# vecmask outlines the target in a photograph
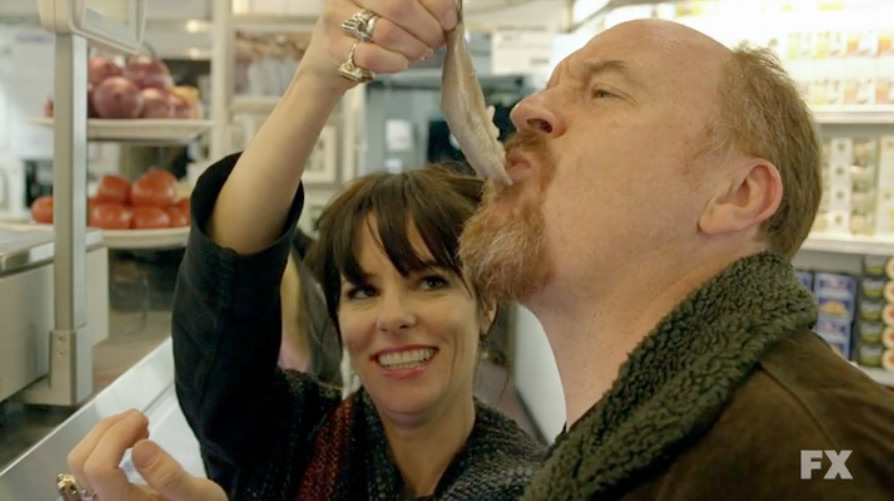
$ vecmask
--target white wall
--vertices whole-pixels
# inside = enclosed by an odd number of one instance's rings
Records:
[[[551,442],[560,431],[565,424],[565,402],[560,379],[553,354],[541,324],[530,311],[517,304],[513,321],[514,327],[513,377],[520,397],[524,403],[543,436]]]

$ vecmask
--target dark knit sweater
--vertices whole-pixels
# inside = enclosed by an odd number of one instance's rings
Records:
[[[298,192],[282,236],[269,249],[244,257],[214,244],[202,230],[209,217],[218,194],[236,161],[235,155],[214,164],[199,180],[192,195],[193,224],[176,286],[172,323],[177,395],[188,422],[198,438],[209,477],[219,483],[233,500],[294,501],[301,494],[301,499],[399,500],[404,494],[405,487],[388,448],[381,422],[367,394],[362,390],[342,403],[340,392],[300,373],[278,369],[277,360],[281,335],[279,285],[303,200],[303,191]],[[513,500],[519,497],[538,466],[542,451],[514,422],[477,401],[474,427],[462,450],[454,457],[438,484],[432,500]]]

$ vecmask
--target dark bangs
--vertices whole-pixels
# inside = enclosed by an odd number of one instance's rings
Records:
[[[403,275],[434,266],[447,268],[462,278],[462,267],[458,255],[459,238],[466,220],[474,213],[480,201],[482,182],[476,178],[456,173],[439,166],[431,166],[398,174],[377,173],[355,180],[324,209],[319,221],[319,239],[309,257],[309,262],[324,291],[330,316],[337,322],[337,313],[341,291],[341,275],[353,283],[363,283],[364,273],[357,260],[355,245],[359,232],[364,230],[374,221],[368,216],[373,216],[380,239],[378,243],[398,271]],[[408,229],[412,221],[431,255],[431,259],[418,255],[411,244]]]

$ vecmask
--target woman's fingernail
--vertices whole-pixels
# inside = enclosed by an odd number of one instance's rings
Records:
[[[158,446],[153,442],[146,440],[141,440],[135,444],[132,450],[132,460],[135,466],[139,468],[144,468],[152,465],[158,456],[159,452]]]

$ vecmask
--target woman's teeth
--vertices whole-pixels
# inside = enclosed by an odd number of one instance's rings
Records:
[[[424,349],[417,349],[400,352],[394,352],[381,355],[377,357],[378,363],[388,369],[402,369],[415,367],[430,360],[437,350],[430,348]]]

